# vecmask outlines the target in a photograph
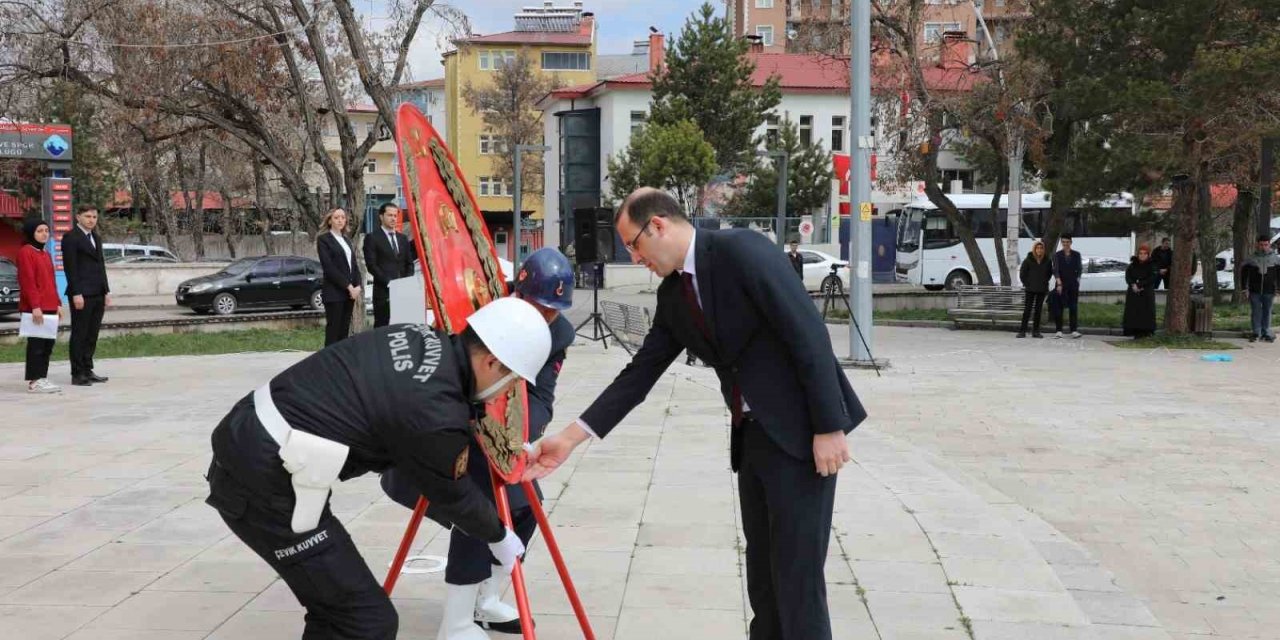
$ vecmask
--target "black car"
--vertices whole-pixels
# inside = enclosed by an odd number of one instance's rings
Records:
[[[313,259],[294,256],[266,256],[235,260],[217,273],[185,281],[178,286],[175,296],[178,305],[188,307],[198,313],[214,312],[220,315],[229,315],[246,308],[281,307],[324,309],[321,298],[322,272],[320,263]]]
[[[19,285],[17,268],[15,263],[5,258],[0,258],[0,316],[17,313],[19,304]]]

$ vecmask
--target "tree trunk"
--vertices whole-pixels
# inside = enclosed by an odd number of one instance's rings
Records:
[[[195,217],[192,228],[195,247],[194,259],[201,262],[205,257],[204,237],[205,215],[204,211],[206,170],[206,144],[202,137],[199,150],[195,188]]]
[[[223,235],[230,257],[234,260],[237,256],[236,245],[236,241],[240,234],[240,230],[237,217],[233,209],[231,197],[228,191],[225,188],[220,190],[220,194],[223,204],[221,220]]]
[[[265,252],[269,255],[275,253],[271,234],[272,216],[269,212],[265,195],[266,187],[264,174],[261,164],[254,162],[253,166],[256,206],[259,214],[261,229]]]
[[[924,183],[926,196],[946,217],[963,245],[977,279],[977,284],[992,285],[993,281],[989,267],[975,238],[970,222],[961,215],[955,205],[937,183],[940,178],[938,164],[938,159],[941,136],[940,116],[934,115],[931,122],[929,149],[923,160],[925,175]]]
[[[1218,298],[1218,289],[1217,272],[1215,263],[1217,250],[1214,241],[1211,193],[1207,175],[1207,168],[1202,166],[1197,183],[1196,214],[1198,240],[1197,244],[1200,257],[1200,269],[1202,274],[1203,296],[1210,313]]]
[[[1233,235],[1232,247],[1234,256],[1233,275],[1234,290],[1233,302],[1238,305],[1247,302],[1244,297],[1239,266],[1243,258],[1249,254],[1250,240],[1254,230],[1253,222],[1256,197],[1249,186],[1237,183],[1237,197],[1234,208],[1232,229]]]
[[[1173,262],[1166,300],[1165,326],[1168,333],[1174,335],[1185,335],[1189,332],[1188,317],[1190,306],[1190,280],[1193,269],[1192,254],[1196,246],[1197,212],[1196,194],[1197,190],[1195,181],[1190,179],[1183,179],[1173,182],[1174,198],[1171,213],[1175,221]]]
[[[998,267],[1002,286],[1014,286],[1009,262],[1006,256],[1005,245],[1006,237],[999,234],[1000,212],[999,204],[1002,193],[1007,189],[1008,169],[1002,166],[997,170],[996,183],[991,203],[990,210],[993,245],[998,261]]]

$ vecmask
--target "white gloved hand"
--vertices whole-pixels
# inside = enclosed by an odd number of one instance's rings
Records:
[[[504,574],[511,574],[518,559],[525,552],[525,546],[513,530],[508,528],[504,537],[500,542],[489,544],[489,548],[502,567]]]

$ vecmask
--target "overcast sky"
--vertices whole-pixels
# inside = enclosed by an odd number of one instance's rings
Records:
[[[670,39],[678,34],[687,17],[701,6],[704,0],[584,0],[583,10],[594,13],[598,28],[597,52],[601,54],[630,53],[634,40],[647,38],[650,26],[656,27]],[[523,6],[542,6],[542,0],[450,0],[450,4],[468,15],[474,32],[482,35],[510,31],[514,28],[513,15]],[[442,77],[441,54],[452,48],[439,24],[424,24],[411,49],[410,61],[413,79],[418,81]],[[365,13],[377,12],[381,3],[374,0],[355,0],[356,6]],[[724,15],[724,0],[710,0],[719,15]],[[572,6],[572,0],[556,0],[556,6]]]

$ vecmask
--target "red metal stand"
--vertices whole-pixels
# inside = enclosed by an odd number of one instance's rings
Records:
[[[531,482],[521,482],[522,486],[532,508],[537,524],[540,529],[586,640],[595,640],[594,634],[546,515]],[[427,499],[420,497],[415,507],[384,584],[384,589],[388,595],[392,593],[416,535],[427,506]],[[526,586],[521,562],[517,561],[512,573],[512,580],[521,623],[522,635],[525,640],[536,640]],[[505,485],[500,476],[491,468],[491,477],[498,514],[505,527],[512,528],[512,518],[506,491],[501,490]]]

